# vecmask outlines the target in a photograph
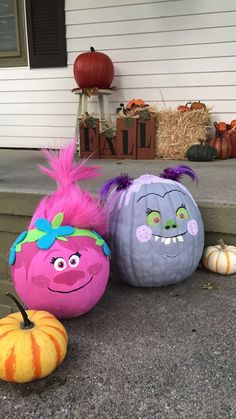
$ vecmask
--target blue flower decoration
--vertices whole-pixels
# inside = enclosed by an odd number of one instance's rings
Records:
[[[39,219],[35,221],[35,226],[41,231],[45,232],[45,236],[44,234],[37,242],[37,245],[40,249],[45,250],[50,248],[54,243],[57,238],[67,236],[73,234],[74,230],[74,228],[70,226],[60,226],[55,228],[49,221],[43,218],[39,218]]]
[[[101,235],[95,230],[92,230],[92,231],[99,239],[103,240],[103,246],[102,244],[103,251],[105,255],[106,256],[110,256],[111,252],[111,251],[108,245]]]
[[[16,246],[22,242],[25,238],[27,234],[27,231],[25,231],[20,234],[12,245],[10,249],[9,260],[9,264],[12,265],[15,263],[16,255]]]

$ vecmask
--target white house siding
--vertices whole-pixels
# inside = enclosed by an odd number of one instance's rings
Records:
[[[107,53],[113,61],[115,68],[115,78],[112,84],[119,89],[111,95],[111,110],[114,115],[119,102],[125,102],[135,97],[141,97],[147,102],[162,107],[176,107],[181,103],[194,100],[201,100],[212,108],[213,119],[217,121],[223,120],[229,122],[236,117],[236,0],[151,0],[144,2],[140,0],[66,0],[66,13],[68,68],[38,69],[20,68],[0,69],[0,147],[56,147],[74,137],[78,98],[70,92],[76,86],[73,76],[73,63],[78,54],[88,50],[92,46],[97,50]],[[89,112],[98,112],[96,96],[89,100]]]

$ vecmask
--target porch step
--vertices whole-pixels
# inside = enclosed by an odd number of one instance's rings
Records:
[[[199,206],[205,227],[205,245],[214,244],[221,238],[227,243],[236,245],[236,198],[235,187],[236,159],[222,160],[207,163],[166,160],[93,160],[89,161],[89,165],[101,165],[104,176],[99,177],[95,180],[83,182],[82,187],[87,188],[96,195],[104,181],[121,173],[127,173],[135,178],[145,173],[159,174],[165,167],[174,166],[178,164],[187,164],[195,170],[198,176],[198,183],[194,183],[186,177],[183,177],[183,183],[191,192]],[[9,281],[8,254],[10,246],[20,232],[26,229],[32,215],[40,199],[45,195],[53,191],[55,187],[53,181],[39,172],[37,168],[38,163],[45,163],[39,151],[33,150],[1,150],[0,157],[0,285],[2,294],[12,289]],[[0,314],[12,309],[8,303],[0,298]]]

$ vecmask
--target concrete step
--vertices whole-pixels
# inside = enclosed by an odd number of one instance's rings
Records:
[[[188,177],[183,177],[183,183],[191,192],[198,204],[201,212],[206,232],[205,239],[206,245],[215,243],[221,238],[227,243],[236,244],[236,198],[235,187],[236,159],[218,160],[208,163],[167,160],[94,160],[89,161],[89,165],[100,165],[104,176],[81,183],[81,185],[96,194],[105,180],[123,173],[128,173],[135,178],[145,173],[159,174],[166,167],[173,166],[179,164],[187,164],[195,170],[198,176],[198,183],[193,183]],[[0,150],[0,282],[4,293],[6,281],[9,281],[8,262],[8,254],[10,246],[20,232],[26,228],[37,204],[44,195],[53,191],[55,186],[52,180],[40,173],[37,167],[38,163],[44,164],[44,160],[38,150]],[[4,303],[4,314],[7,309]]]

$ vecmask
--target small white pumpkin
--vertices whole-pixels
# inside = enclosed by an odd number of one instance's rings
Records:
[[[206,247],[203,253],[202,261],[205,268],[211,271],[222,274],[231,274],[236,273],[236,247],[234,246],[224,244],[223,240],[219,240],[219,245],[210,246]]]

